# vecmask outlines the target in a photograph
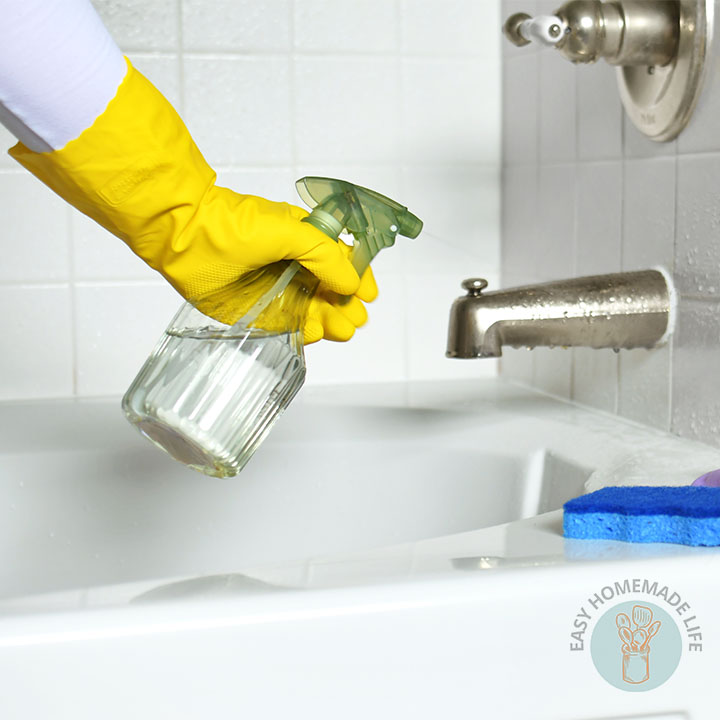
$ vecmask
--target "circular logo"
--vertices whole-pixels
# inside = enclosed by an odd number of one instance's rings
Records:
[[[590,647],[593,662],[600,675],[611,685],[629,692],[641,692],[651,690],[661,685],[669,679],[678,666],[682,652],[682,638],[676,623],[666,611],[654,604],[639,600],[620,603],[607,610],[598,620],[592,633]]]

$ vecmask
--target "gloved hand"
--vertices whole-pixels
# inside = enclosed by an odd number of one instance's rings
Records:
[[[355,330],[367,322],[368,316],[363,302],[372,302],[378,296],[378,289],[371,269],[369,266],[363,274],[357,289],[346,303],[345,298],[329,289],[326,284],[322,284],[310,302],[304,332],[304,343],[309,344],[324,338],[335,341],[348,341],[353,335]],[[338,245],[345,256],[348,256],[351,248],[340,241]]]
[[[9,151],[15,159],[68,202],[127,243],[134,252],[165,277],[182,296],[192,301],[229,285],[248,272],[277,261],[296,259],[322,281],[310,305],[305,331],[306,343],[322,339],[347,340],[368,317],[360,300],[371,301],[378,292],[369,268],[361,282],[341,246],[307,223],[299,222],[308,213],[300,208],[234,192],[215,185],[216,175],[205,161],[179,116],[154,86],[128,63],[128,72],[113,99],[91,127],[61,149],[44,153],[32,152],[20,142]],[[354,295],[349,303],[338,304],[338,295]]]

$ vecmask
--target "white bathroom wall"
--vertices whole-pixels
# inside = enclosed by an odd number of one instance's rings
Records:
[[[236,190],[297,203],[293,180],[306,174],[338,176],[372,187],[404,203],[425,221],[425,230],[417,241],[402,239],[374,263],[381,295],[370,308],[370,321],[349,344],[320,343],[307,349],[310,384],[478,376],[496,373],[493,361],[462,362],[444,359],[447,313],[464,277],[480,274],[496,284],[499,274],[500,78],[499,0],[220,0],[94,0],[95,5],[123,50],[177,107],[206,156],[218,172],[220,182]],[[123,392],[182,300],[118,240],[64,204],[4,154],[0,158],[0,302],[6,318],[0,365],[0,399],[117,394]],[[8,148],[14,140],[0,127],[0,141]]]
[[[575,349],[509,350],[502,355],[502,375],[570,400],[689,438],[720,446],[720,243],[718,239],[720,192],[720,22],[720,0],[716,0],[714,33],[703,91],[690,123],[676,141],[655,144],[636,130],[623,111],[613,68],[602,62],[589,66],[573,66],[557,52],[532,45],[517,49],[504,40],[503,284],[507,286],[584,275],[664,267],[673,275],[679,300],[676,330],[671,342],[658,349],[623,351]],[[556,0],[503,0],[503,18],[515,12],[552,13],[561,3]]]

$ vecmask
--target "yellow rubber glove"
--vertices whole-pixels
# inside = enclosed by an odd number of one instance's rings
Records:
[[[377,298],[378,290],[371,268],[369,266],[361,277],[360,285],[348,302],[341,296],[322,285],[312,299],[309,306],[304,332],[304,343],[309,344],[324,338],[335,341],[348,341],[353,335],[355,330],[367,322],[368,316],[363,302],[371,302]],[[345,255],[349,255],[350,247],[341,242],[339,246]]]
[[[377,291],[370,271],[361,282],[341,246],[307,223],[300,222],[308,213],[300,208],[234,192],[215,185],[216,175],[205,161],[180,117],[155,87],[128,62],[128,72],[111,103],[91,127],[61,149],[39,154],[19,143],[9,151],[11,156],[77,209],[126,242],[135,253],[167,279],[183,297],[192,301],[227,286],[248,272],[277,261],[296,259],[322,281],[311,303],[305,333],[307,343],[322,339],[347,340],[367,316],[359,300],[372,301]],[[360,292],[348,303],[334,307],[339,295],[351,295]]]

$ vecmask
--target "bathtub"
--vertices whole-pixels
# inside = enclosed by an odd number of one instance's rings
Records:
[[[0,404],[0,529],[3,572],[0,577],[0,718],[107,718],[171,717],[456,718],[716,718],[713,684],[720,657],[720,621],[714,616],[720,589],[720,554],[716,549],[563,539],[561,506],[569,498],[607,484],[685,484],[720,464],[720,451],[584,409],[496,380],[304,389],[241,475],[231,479],[209,478],[187,470],[150,446],[123,420],[117,399]],[[604,610],[630,598],[667,608],[682,639],[682,657],[669,679],[654,689],[612,686],[596,667],[590,632]],[[689,626],[666,599],[625,592],[636,578],[668,587],[687,603],[696,619]],[[584,633],[576,626],[583,607],[592,617]],[[690,649],[694,625],[701,627],[701,649]]]

